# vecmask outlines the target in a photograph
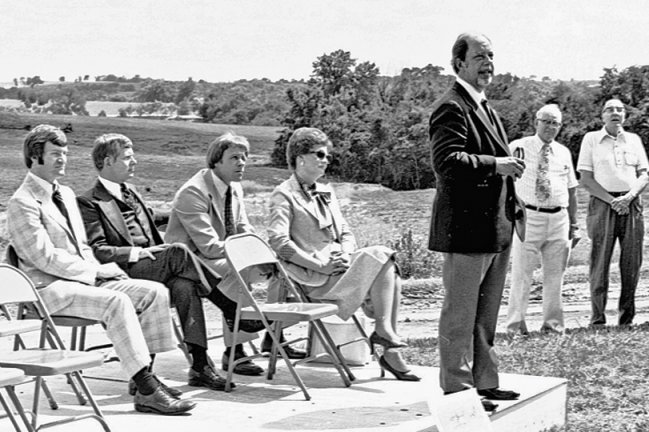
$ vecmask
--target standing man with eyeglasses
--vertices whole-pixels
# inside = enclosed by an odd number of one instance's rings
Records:
[[[537,256],[541,256],[543,272],[543,323],[540,331],[563,332],[564,324],[561,291],[564,273],[567,265],[572,239],[577,232],[576,215],[577,208],[576,191],[577,181],[572,162],[571,154],[567,147],[555,141],[561,127],[562,115],[557,105],[551,104],[541,107],[536,114],[536,134],[511,142],[510,147],[513,154],[520,154],[526,163],[526,169],[516,184],[517,193],[524,200],[527,210],[526,233],[524,242],[514,236],[512,250],[511,284],[508,307],[507,330],[510,334],[528,334],[525,316],[528,305],[533,272],[537,264]]]
[[[497,319],[509,261],[512,238],[517,219],[524,219],[525,210],[515,195],[514,180],[523,174],[526,162],[511,155],[505,130],[495,110],[489,106],[484,90],[492,82],[494,71],[494,55],[491,42],[485,35],[466,33],[459,36],[453,46],[451,64],[457,76],[455,83],[434,105],[429,125],[433,166],[437,179],[431,219],[429,249],[444,252],[443,275],[445,295],[439,323],[440,383],[445,395],[472,388],[487,399],[482,402],[485,410],[492,411],[498,406],[490,400],[510,400],[519,398],[519,393],[499,388],[498,363],[494,343]]]
[[[635,292],[640,274],[644,229],[644,225],[640,195],[649,181],[647,173],[649,163],[640,137],[623,129],[626,111],[623,103],[618,99],[610,99],[603,105],[602,116],[604,126],[601,130],[587,133],[582,141],[577,167],[581,175],[581,183],[590,194],[587,221],[587,231],[592,243],[591,247],[589,276],[592,308],[591,325],[596,326],[607,324],[605,312],[609,285],[609,268],[615,243],[619,240],[620,254],[619,262],[621,285],[621,290],[618,307],[618,325],[628,325],[632,323],[635,313]]]

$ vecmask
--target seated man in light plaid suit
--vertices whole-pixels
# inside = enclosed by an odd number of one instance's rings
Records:
[[[8,203],[7,224],[10,239],[18,255],[20,268],[31,278],[50,313],[60,315],[66,315],[101,321],[125,371],[136,382],[135,410],[169,415],[184,413],[194,408],[194,401],[178,399],[177,390],[165,387],[150,370],[150,363],[155,353],[168,351],[174,348],[171,325],[168,291],[161,283],[129,278],[115,263],[101,264],[95,259],[86,239],[86,235],[73,190],[56,182],[65,172],[68,151],[66,135],[59,129],[48,125],[39,125],[30,131],[24,140],[24,159],[29,172]]]

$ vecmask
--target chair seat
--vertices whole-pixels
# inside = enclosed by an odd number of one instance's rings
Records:
[[[42,321],[37,319],[26,319],[23,320],[0,321],[0,337],[11,336],[17,335],[22,333],[34,331],[39,331],[42,326]]]
[[[261,310],[268,319],[275,321],[311,321],[338,313],[338,306],[333,304],[299,303],[268,303],[260,306]],[[256,319],[260,316],[253,307],[249,306],[241,309],[241,319]]]
[[[14,385],[22,383],[25,379],[25,375],[23,371],[19,369],[13,368],[0,368],[0,387],[4,387],[10,385]]]
[[[70,316],[62,316],[52,315],[51,317],[55,325],[59,326],[68,327],[76,327],[89,326],[97,324],[101,324],[101,322],[96,320]]]
[[[5,367],[21,369],[26,375],[35,376],[47,376],[67,373],[74,371],[81,370],[102,365],[104,358],[102,354],[97,352],[85,352],[61,350],[54,350],[35,348],[9,352],[0,354],[0,366]]]

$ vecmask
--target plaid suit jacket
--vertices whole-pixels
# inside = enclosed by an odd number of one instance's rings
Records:
[[[10,239],[18,255],[20,267],[31,279],[37,287],[43,287],[61,279],[69,280],[94,285],[99,265],[87,243],[86,234],[73,191],[68,187],[61,185],[60,190],[64,202],[68,211],[73,231],[71,232],[66,220],[52,200],[52,190],[46,190],[30,172],[9,201],[7,213],[7,226]]]

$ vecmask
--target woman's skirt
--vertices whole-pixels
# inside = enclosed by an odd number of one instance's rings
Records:
[[[344,274],[329,277],[323,285],[316,287],[305,285],[303,287],[307,295],[311,298],[335,303],[339,307],[338,316],[342,319],[347,321],[362,304],[367,314],[371,315],[371,304],[369,300],[369,292],[386,263],[394,260],[395,251],[383,246],[373,246],[360,249],[351,254],[350,267]]]

